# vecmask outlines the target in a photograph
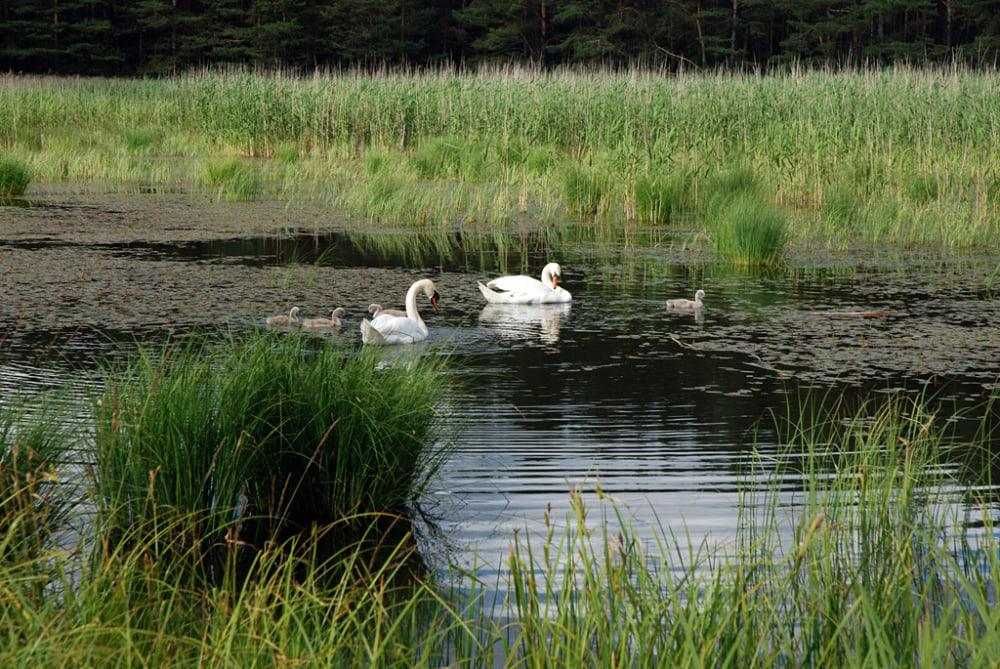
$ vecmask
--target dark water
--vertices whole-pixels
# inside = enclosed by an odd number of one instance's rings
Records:
[[[408,235],[359,236],[333,235],[179,243],[77,244],[56,238],[1,243],[0,389],[7,395],[69,384],[78,399],[99,387],[101,365],[127,355],[139,343],[221,328],[239,331],[259,326],[264,317],[298,303],[311,316],[344,305],[351,319],[339,339],[358,343],[358,323],[370,301],[399,308],[408,285],[417,278],[433,277],[442,297],[442,313],[426,314],[431,342],[396,355],[449,355],[453,391],[442,409],[457,447],[425,503],[445,544],[460,561],[494,569],[507,552],[513,529],[539,529],[546,511],[559,521],[568,511],[569,491],[578,487],[591,501],[598,486],[642,529],[662,525],[695,538],[723,542],[733,537],[741,482],[752,451],[768,454],[779,450],[774,425],[805,397],[842,396],[849,402],[899,391],[959,409],[987,401],[1000,374],[1000,305],[994,291],[996,258],[955,261],[840,259],[763,276],[680,262],[673,252],[599,247],[585,240],[563,244],[556,256],[548,240],[531,235],[501,245],[451,236],[416,240]],[[572,306],[485,307],[474,283],[505,268],[535,274],[548,259],[562,262],[564,286],[574,294]],[[698,287],[705,289],[707,307],[702,317],[669,314],[661,305],[667,297],[690,297]],[[879,318],[857,318],[845,312],[883,310]]]

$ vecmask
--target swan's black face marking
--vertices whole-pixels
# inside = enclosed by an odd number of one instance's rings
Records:
[[[439,305],[438,307],[439,299],[439,294],[435,291],[431,298],[431,304],[434,310],[435,311],[439,311]]]

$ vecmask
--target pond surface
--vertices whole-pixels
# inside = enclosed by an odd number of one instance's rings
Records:
[[[751,452],[776,452],[775,424],[805,397],[835,396],[858,401],[878,393],[906,392],[959,408],[987,402],[1000,375],[1000,302],[996,297],[997,258],[987,257],[948,261],[910,256],[906,260],[859,258],[817,259],[768,276],[725,271],[664,245],[658,248],[609,247],[580,238],[557,245],[533,232],[501,245],[449,235],[421,239],[405,232],[362,235],[335,232],[237,237],[223,225],[211,239],[195,239],[184,213],[170,212],[179,242],[161,227],[134,225],[127,236],[97,229],[107,217],[75,223],[69,235],[61,218],[30,209],[5,211],[0,219],[0,388],[6,395],[70,384],[80,398],[100,383],[101,364],[128,354],[139,343],[207,330],[260,328],[264,317],[298,304],[311,317],[345,306],[350,321],[338,338],[358,344],[358,324],[370,301],[401,309],[405,289],[417,278],[433,277],[441,294],[442,312],[425,313],[431,340],[404,355],[450,355],[453,391],[442,409],[457,446],[424,504],[437,526],[436,538],[461,562],[478,564],[487,576],[506,557],[513,529],[538,529],[547,511],[558,521],[568,512],[569,491],[579,487],[590,499],[598,485],[642,528],[663,525],[695,539],[725,542],[735,530],[740,483]],[[485,305],[475,286],[501,270],[536,274],[549,259],[563,264],[563,286],[575,295],[572,305],[505,308]],[[703,316],[669,314],[662,306],[667,297],[689,297],[700,287],[708,293]],[[859,318],[861,311],[879,311],[875,318]],[[23,224],[29,214],[39,225]]]

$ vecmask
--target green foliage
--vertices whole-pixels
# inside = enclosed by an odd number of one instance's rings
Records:
[[[891,398],[850,411],[839,405],[801,403],[776,429],[784,450],[747,458],[735,540],[717,544],[665,528],[641,533],[598,487],[591,507],[573,493],[566,518],[548,517],[541,533],[514,534],[502,575],[490,577],[505,596],[498,602],[488,597],[478,575],[460,568],[414,579],[403,578],[415,552],[413,541],[390,542],[387,558],[375,561],[357,544],[346,543],[331,557],[313,534],[262,546],[244,573],[237,573],[234,559],[222,562],[218,588],[192,588],[183,564],[200,559],[199,547],[178,548],[176,538],[191,534],[190,517],[136,519],[119,542],[89,541],[95,551],[88,561],[62,551],[44,557],[28,556],[1,564],[0,661],[4,666],[300,666],[440,667],[445,666],[800,666],[851,667],[872,665],[990,666],[1000,646],[994,602],[1000,577],[1000,550],[989,498],[994,486],[988,477],[964,499],[955,492],[964,486],[950,457],[978,449],[989,457],[994,425],[984,418],[978,437],[963,437],[957,426],[969,419],[936,415],[919,402]],[[235,555],[243,547],[232,535],[222,549]],[[0,535],[0,545],[20,522],[13,522]],[[147,474],[147,487],[156,494],[156,478]],[[969,463],[979,473],[995,464]],[[433,577],[444,579],[452,588],[435,586]]]
[[[482,180],[499,160],[497,151],[487,145],[470,142],[457,137],[450,136],[432,138],[421,143],[414,153],[410,162],[417,175],[427,179],[455,178],[476,181]]]
[[[22,196],[26,190],[31,180],[31,173],[25,165],[17,160],[9,158],[0,158],[0,199],[7,199]]]
[[[26,403],[0,404],[0,568],[11,561],[34,558],[40,555],[61,520],[67,501],[60,496],[55,485],[57,464],[64,460],[72,441],[72,434],[66,426],[67,417],[53,398],[36,398],[31,408]]]
[[[786,219],[779,211],[756,196],[744,193],[719,203],[710,210],[710,229],[716,252],[725,262],[740,266],[774,266],[782,261],[788,236]]]
[[[758,178],[749,168],[741,167],[719,172],[708,178],[704,186],[705,198],[709,208],[719,205],[739,197],[760,195],[761,189]]]
[[[826,220],[839,230],[846,231],[858,226],[864,213],[862,204],[858,202],[855,190],[844,184],[836,184],[827,188],[824,192],[822,207],[822,214]]]
[[[515,222],[592,218],[605,234],[620,234],[630,217],[662,218],[675,176],[665,164],[692,175],[682,198],[693,214],[704,214],[713,203],[747,191],[780,205],[794,223],[788,233],[802,242],[934,244],[950,248],[995,246],[999,133],[996,78],[961,68],[945,71],[897,69],[891,71],[807,72],[768,76],[707,73],[661,77],[638,71],[540,71],[514,69],[458,74],[447,70],[409,74],[385,72],[362,78],[349,73],[304,78],[237,71],[143,80],[12,79],[0,108],[0,140],[17,156],[30,156],[34,180],[133,190],[137,186],[176,191],[198,181],[224,199],[315,198],[355,220],[422,227],[489,224],[499,230]],[[857,216],[842,217],[836,240],[828,234],[824,187],[831,182],[864,208]],[[135,129],[151,127],[163,134],[131,159],[122,161],[122,138]],[[936,186],[920,182],[908,190],[913,175],[934,175]],[[251,159],[221,160],[219,155],[245,155]],[[372,186],[364,174],[378,175],[382,183]],[[388,200],[370,196],[387,189]],[[292,164],[291,146],[301,151]],[[636,174],[651,181],[635,184]]]
[[[684,175],[640,175],[635,182],[635,195],[636,213],[640,221],[656,224],[664,224],[675,222],[678,216],[689,206],[688,199],[688,185]]]
[[[420,362],[408,368],[381,369],[379,358],[369,350],[356,356],[305,337],[267,335],[248,339],[144,351],[126,370],[111,375],[96,413],[97,493],[105,526],[120,536],[147,519],[162,517],[166,523],[182,518],[197,518],[190,541],[208,551],[226,532],[258,548],[273,540],[373,513],[403,514],[440,461],[442,450],[434,442],[434,406],[441,388],[437,365]]]
[[[124,144],[129,151],[137,153],[146,151],[152,148],[157,142],[159,138],[155,131],[146,129],[131,129],[124,132]]]
[[[933,177],[927,176],[913,176],[906,183],[906,193],[909,198],[918,204],[926,204],[938,198],[939,192],[938,183]]]
[[[259,198],[263,192],[263,184],[258,170],[246,163],[238,160],[229,160],[218,162],[211,162],[206,165],[203,175],[203,179],[206,185],[214,189],[220,198],[231,201],[251,201]]]
[[[274,159],[286,165],[294,165],[299,161],[300,157],[298,149],[294,145],[285,143],[281,145],[274,151]]]
[[[607,178],[594,167],[569,164],[562,168],[561,178],[562,194],[567,207],[575,215],[586,217],[591,217],[597,215],[609,189]]]
[[[536,174],[544,174],[550,171],[560,162],[561,158],[560,154],[554,147],[548,146],[537,146],[530,149],[524,159],[524,164],[527,170]]]
[[[434,65],[451,61],[517,62],[545,65],[596,63],[638,63],[671,69],[728,66],[742,70],[765,65],[775,68],[812,64],[841,66],[859,62],[889,64],[972,62],[992,67],[1000,50],[1000,29],[993,0],[949,0],[947,5],[910,1],[859,0],[853,4],[830,0],[794,2],[637,2],[468,0],[415,3],[404,0],[278,0],[191,2],[144,0],[119,4],[107,0],[19,0],[0,5],[0,71],[102,75],[145,74],[167,75],[197,67],[232,64],[305,69],[379,64]]]

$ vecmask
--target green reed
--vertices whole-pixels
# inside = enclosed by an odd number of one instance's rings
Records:
[[[7,158],[0,158],[0,200],[18,197],[24,194],[31,181],[31,173],[26,165],[19,160]]]
[[[57,466],[64,460],[72,442],[72,431],[68,426],[66,415],[55,397],[36,397],[29,405],[26,400],[17,400],[11,404],[0,404],[0,533],[3,537],[0,547],[0,563],[33,558],[45,550],[56,527],[63,518],[71,502],[58,489]]]
[[[193,589],[184,564],[200,557],[203,546],[175,543],[202,520],[188,515],[135,518],[115,541],[98,541],[92,559],[79,561],[66,552],[46,557],[43,571],[36,557],[0,564],[0,659],[6,666],[103,664],[261,666],[690,666],[989,666],[1000,650],[1000,616],[995,605],[1000,559],[990,507],[969,505],[983,500],[956,492],[961,470],[952,465],[959,448],[993,448],[991,422],[969,438],[954,427],[969,416],[939,416],[921,402],[893,399],[859,406],[803,404],[777,430],[785,449],[778,456],[757,455],[748,462],[735,540],[720,543],[688,536],[674,523],[639,535],[623,508],[597,488],[599,502],[588,504],[575,492],[567,519],[549,517],[541,534],[512,536],[506,575],[498,582],[507,599],[491,604],[473,571],[400,576],[414,550],[412,542],[390,543],[384,559],[373,562],[361,543],[343,542],[331,555],[321,527],[262,545],[238,573],[231,561],[222,562],[216,583]],[[140,415],[121,410],[108,414],[108,398],[123,396],[112,387],[103,403],[97,425],[116,415],[122,427]],[[246,426],[253,433],[261,405],[255,403]],[[213,370],[234,383],[252,379],[231,376],[224,365]],[[184,404],[169,402],[209,430]],[[165,374],[156,392],[173,393]],[[238,551],[241,543],[230,536],[225,550]],[[47,574],[48,587],[38,589],[39,573]],[[209,375],[186,378],[213,384]],[[150,492],[157,482],[146,473]]]
[[[142,351],[127,369],[112,373],[96,411],[96,492],[106,533],[127,536],[131,528],[157,517],[168,523],[179,517],[193,519],[183,527],[190,533],[172,539],[185,551],[189,542],[205,550],[206,569],[217,578],[226,550],[219,550],[223,538],[256,547],[338,523],[347,535],[375,514],[404,515],[442,459],[444,448],[436,441],[434,408],[441,386],[437,363],[421,362],[408,367],[383,367],[373,352],[353,354],[303,336],[261,334],[239,341],[207,342]]]
[[[766,76],[720,72],[673,75],[644,71],[541,71],[502,69],[460,74],[446,69],[419,73],[337,73],[304,78],[251,72],[202,73],[161,80],[84,80],[6,77],[0,101],[0,145],[30,168],[40,183],[68,181],[178,188],[198,184],[229,199],[319,197],[358,219],[421,226],[484,225],[507,228],[517,222],[586,219],[617,230],[634,220],[655,224],[673,222],[674,202],[698,202],[739,166],[762,186],[768,204],[789,216],[791,241],[839,247],[872,244],[928,244],[954,248],[994,245],[998,235],[1000,119],[995,103],[1000,85],[992,74],[957,69],[896,69],[849,72],[801,71]],[[255,158],[256,187],[226,190],[198,178],[214,162]],[[834,187],[867,214],[829,219],[824,194]],[[378,162],[375,176],[357,176]],[[700,228],[711,224],[696,215],[691,222]]]

